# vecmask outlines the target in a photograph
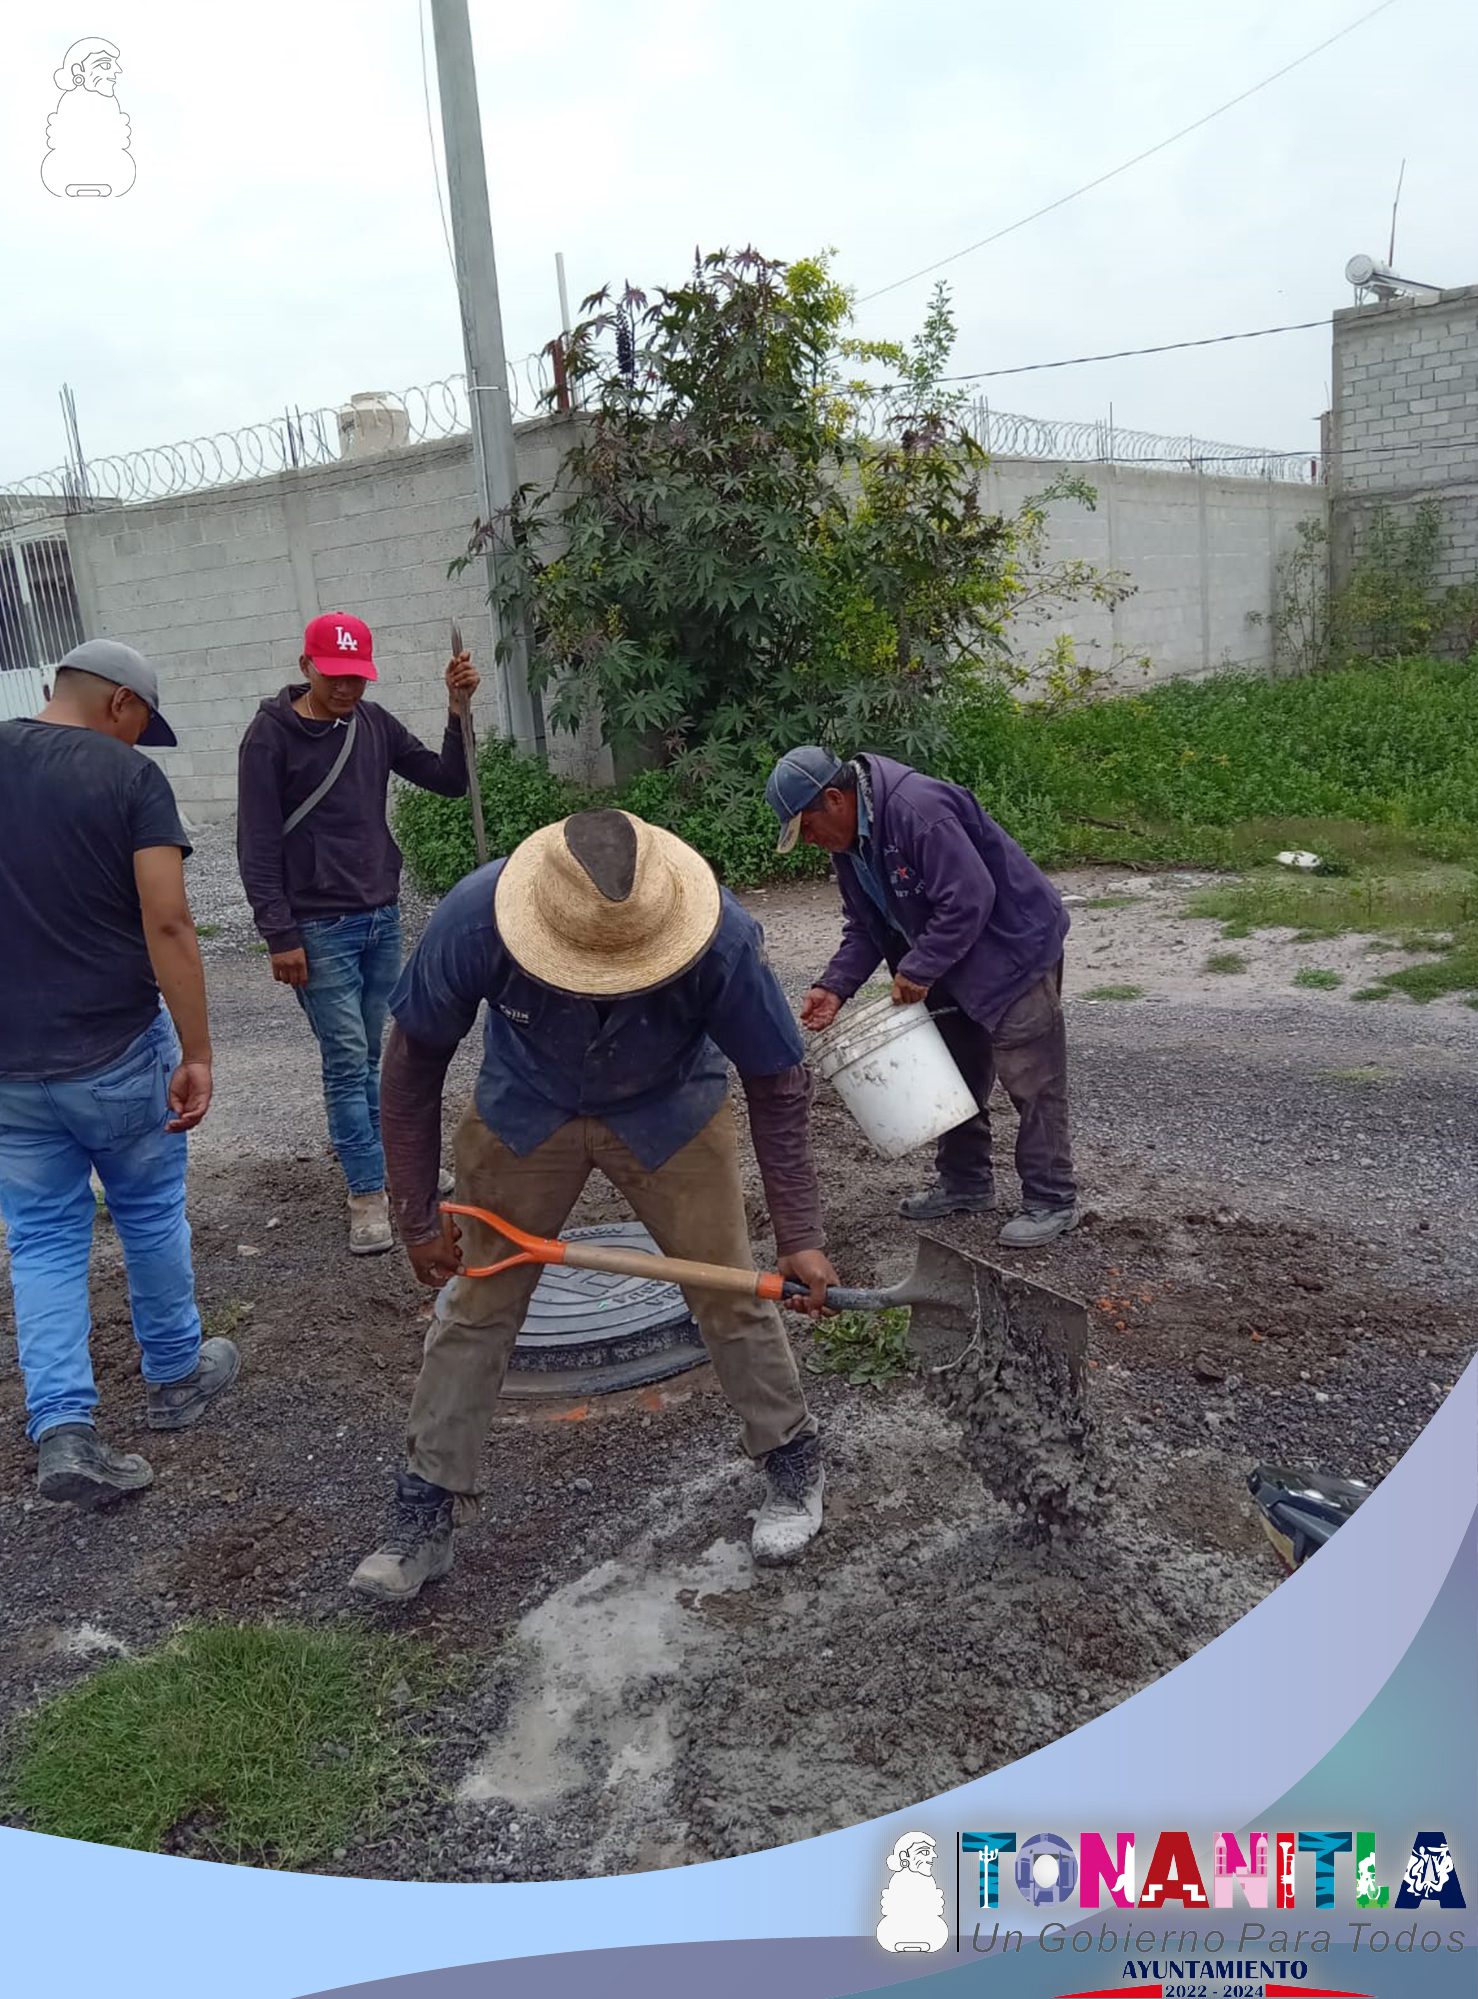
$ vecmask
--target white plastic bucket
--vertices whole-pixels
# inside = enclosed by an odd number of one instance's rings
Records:
[[[897,1158],[927,1143],[975,1115],[979,1107],[965,1083],[927,1006],[921,1002],[900,1006],[887,996],[856,1009],[848,1008],[824,1036],[814,1064],[819,1075],[831,1084],[870,1142],[887,1158]]]

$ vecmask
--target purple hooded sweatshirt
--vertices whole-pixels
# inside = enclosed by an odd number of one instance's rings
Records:
[[[847,1000],[868,980],[880,960],[918,984],[932,987],[989,1030],[1018,998],[1052,969],[1062,956],[1070,920],[1057,889],[966,788],[935,779],[887,757],[870,754],[856,759],[870,777],[872,794],[867,850],[886,894],[886,916],[869,892],[853,851],[832,856],[846,914],[843,942],[817,984]]]

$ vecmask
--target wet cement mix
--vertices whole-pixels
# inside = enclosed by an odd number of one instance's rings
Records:
[[[573,1405],[507,1404],[487,1447],[483,1519],[461,1535],[453,1575],[400,1614],[357,1607],[344,1586],[357,1558],[378,1539],[429,1308],[400,1256],[351,1262],[342,1243],[341,1190],[323,1142],[314,1068],[256,961],[239,952],[212,962],[219,1038],[276,1078],[254,1125],[222,1125],[194,1154],[192,1202],[200,1293],[212,1330],[231,1330],[246,1358],[241,1384],[210,1422],[180,1436],[147,1433],[117,1241],[100,1216],[94,1255],[94,1346],[106,1434],[154,1463],[155,1488],[112,1514],[86,1516],[37,1498],[13,1358],[0,1371],[0,1722],[116,1653],[146,1650],[187,1619],[271,1620],[398,1629],[470,1662],[457,1695],[435,1719],[437,1786],[408,1802],[377,1841],[350,1846],[323,1871],[407,1878],[540,1879],[658,1867],[741,1853],[889,1812],[1021,1756],[1114,1705],[1200,1649],[1282,1579],[1245,1487],[1253,1463],[1272,1458],[1378,1479],[1412,1442],[1473,1345],[1464,1297],[1353,1214],[1346,1230],[1290,1206],[1227,1199],[1217,1177],[1171,1170],[1172,1105],[1157,1169],[1085,1111],[1079,1131],[1088,1209],[1078,1232],[1025,1257],[999,1251],[991,1216],[932,1225],[939,1237],[1080,1300],[1087,1312],[1086,1422],[1058,1411],[1013,1359],[991,1393],[979,1365],[870,1390],[807,1374],[829,1451],[827,1527],[793,1570],[754,1570],[747,1538],[760,1487],[706,1366],[663,1386]],[[851,1284],[892,1283],[909,1269],[917,1237],[893,1210],[920,1162],[878,1162],[835,1099],[819,1091],[816,1118],[832,1257]],[[803,989],[818,949],[807,904],[788,955],[783,924],[770,940],[788,988]],[[609,1189],[593,1182],[573,1220],[593,1223],[623,1212]],[[768,1256],[768,1219],[752,1162],[746,1180],[756,1254]],[[1010,1187],[1010,1112],[996,1119],[1000,1179]],[[1040,1491],[1022,1475],[1047,1427]]]

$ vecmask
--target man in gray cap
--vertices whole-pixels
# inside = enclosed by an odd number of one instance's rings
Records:
[[[96,1213],[90,1177],[97,1171],[123,1249],[150,1429],[191,1427],[238,1374],[239,1354],[227,1338],[202,1339],[185,1214],[186,1137],[210,1107],[212,1076],[204,976],[182,871],[189,846],[167,778],[138,748],[177,742],[160,712],[156,672],[138,652],[115,641],[92,639],[65,655],[41,716],[0,723],[0,919],[10,975],[0,987],[0,1212],[6,1225],[29,1437],[39,1449],[40,1494],[92,1510],[148,1485],[154,1476],[144,1458],[105,1445],[93,1427],[97,1396],[89,1355],[88,1264]]]
[[[845,761],[823,747],[806,744],[781,757],[767,781],[766,797],[780,824],[780,853],[802,841],[830,852],[845,911],[842,943],[805,997],[799,1021],[809,1031],[825,1030],[883,960],[890,967],[894,1004],[926,1002],[979,1110],[937,1143],[935,1181],[905,1198],[899,1212],[910,1221],[985,1212],[996,1205],[988,1104],[997,1075],[1019,1114],[1016,1161],[1023,1207],[1000,1231],[1006,1247],[1037,1248],[1077,1225],[1079,1213],[1069,1131],[1066,1034],[1060,996],[1067,913],[1057,889],[969,791],[872,752]]]

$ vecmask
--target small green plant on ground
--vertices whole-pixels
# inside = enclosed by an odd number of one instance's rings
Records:
[[[1208,973],[1222,975],[1233,975],[1247,971],[1248,961],[1244,955],[1231,951],[1222,951],[1210,954],[1206,959],[1203,970]]]
[[[219,937],[221,933],[221,925],[213,922],[195,923],[196,935],[203,940],[209,940]]]
[[[1354,991],[1350,996],[1353,1001],[1363,1003],[1387,1001],[1391,996],[1390,990],[1382,985],[1367,985]]]
[[[1293,984],[1297,987],[1308,990],[1331,991],[1340,987],[1343,982],[1342,975],[1330,969],[1316,968],[1302,968],[1294,975]]]
[[[850,1385],[880,1387],[913,1371],[913,1356],[908,1341],[909,1313],[905,1308],[890,1308],[880,1312],[846,1312],[814,1323],[812,1348],[804,1360],[808,1372],[842,1376]]]
[[[451,1682],[451,1670],[433,1660],[429,1647],[366,1634],[242,1626],[185,1627],[154,1654],[108,1664],[16,1724],[2,1781],[5,1808],[33,1831],[102,1844],[287,1868],[302,1867],[378,1825],[425,1774],[413,1727]]]
[[[1142,985],[1109,983],[1098,986],[1084,993],[1082,997],[1090,1001],[1134,1001],[1144,997],[1146,990]]]
[[[207,1337],[232,1337],[255,1310],[254,1302],[237,1299],[229,1299],[209,1308],[202,1313],[202,1330]]]

